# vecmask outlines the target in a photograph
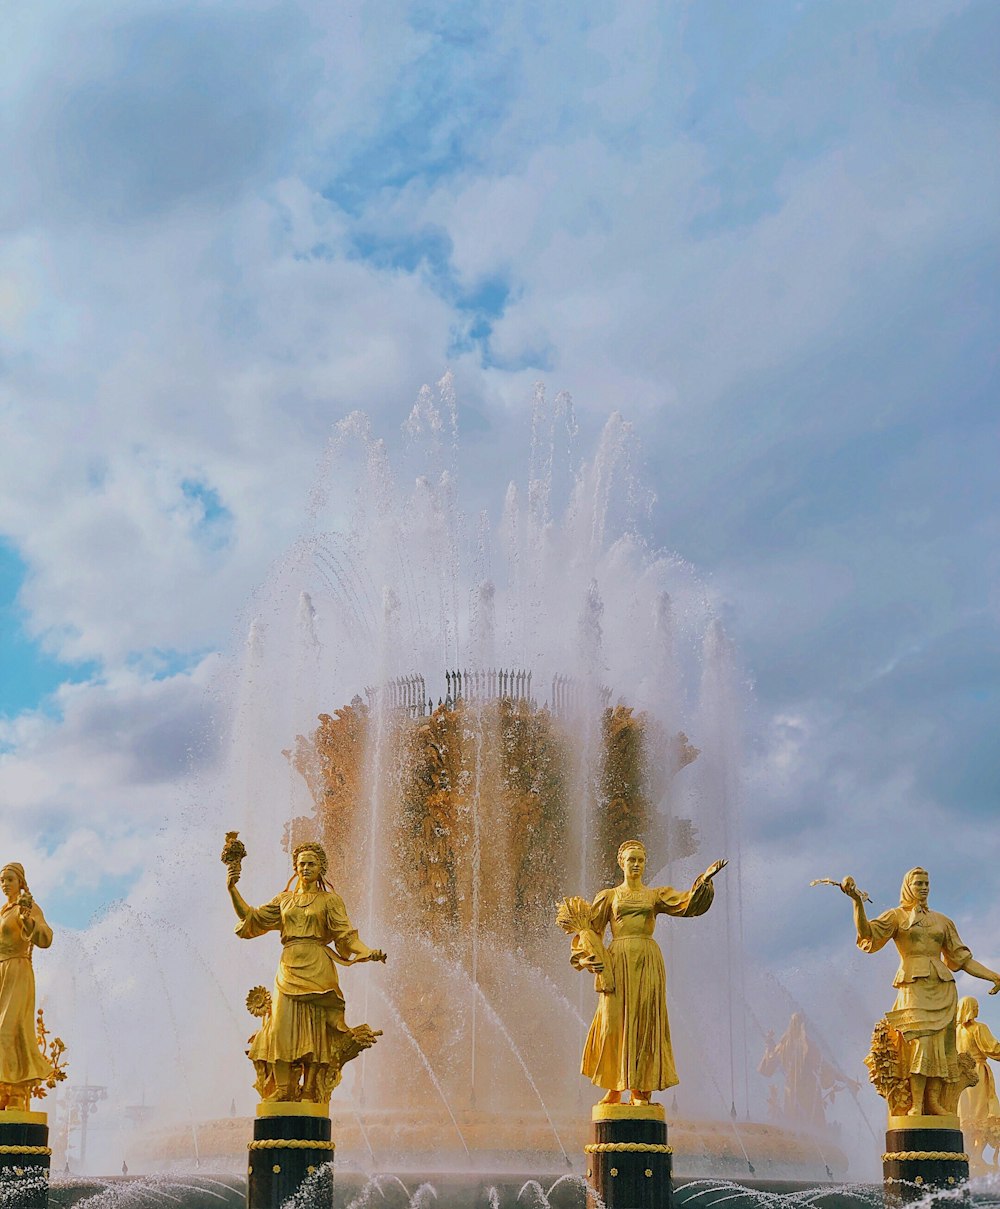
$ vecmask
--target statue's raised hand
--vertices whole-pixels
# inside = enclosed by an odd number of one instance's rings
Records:
[[[729,863],[725,857],[714,862],[708,868],[702,876],[703,881],[709,881]]]
[[[841,890],[854,901],[860,903],[864,902],[864,897],[861,891],[857,887],[854,879],[847,875],[840,883]]]

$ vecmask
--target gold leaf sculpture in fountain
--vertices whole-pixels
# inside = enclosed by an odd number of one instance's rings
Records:
[[[890,1116],[950,1116],[956,1112],[960,1092],[976,1083],[974,1060],[958,1051],[956,1035],[957,992],[953,972],[959,970],[993,983],[990,994],[1000,991],[1000,975],[977,962],[959,937],[954,921],[928,907],[930,880],[926,869],[915,867],[904,876],[900,892],[900,904],[869,920],[865,912],[863,896],[850,876],[840,883],[841,890],[852,899],[858,946],[867,953],[877,952],[892,939],[901,958],[893,984],[897,992],[894,1006],[876,1026],[867,1063],[873,1085],[888,1102]]]
[[[989,1064],[990,1060],[1000,1061],[1000,1044],[986,1023],[979,1020],[979,1003],[973,996],[959,999],[957,1015],[957,1045],[960,1055],[966,1055],[975,1063],[976,1083],[963,1091],[959,1100],[958,1109],[961,1125],[972,1160],[980,1170],[985,1170],[983,1151],[987,1145],[994,1149],[992,1165],[995,1170],[1000,1164],[1000,1107],[993,1074]]]
[[[54,936],[40,908],[30,894],[23,866],[12,861],[0,868],[0,890],[5,901],[0,909],[0,1109],[29,1111],[31,1097],[41,1097],[65,1077],[64,1044],[58,1037],[49,1042],[41,1011],[35,1017],[35,984],[32,960],[33,948],[49,948]]]
[[[601,1104],[618,1104],[627,1090],[634,1105],[649,1104],[652,1092],[678,1084],[667,1017],[665,969],[662,954],[652,935],[658,914],[692,917],[706,913],[714,898],[713,878],[728,862],[717,860],[683,893],[668,887],[651,888],[642,883],[647,854],[639,840],[628,840],[618,849],[618,864],[624,876],[619,886],[601,891],[591,905],[581,898],[564,899],[557,911],[557,923],[573,936],[571,965],[594,973],[598,1002],[583,1053],[581,1071],[606,1092]],[[603,936],[610,925],[612,942],[605,948]]]
[[[256,1072],[255,1086],[263,1101],[327,1104],[334,1088],[339,1084],[344,1064],[375,1043],[381,1033],[364,1024],[352,1027],[346,1023],[344,1001],[336,966],[351,966],[366,962],[385,962],[385,952],[363,945],[349,919],[342,899],[324,883],[328,865],[323,847],[314,841],[297,844],[292,855],[294,872],[285,889],[261,907],[249,907],[236,887],[241,869],[229,846],[236,833],[229,833],[222,858],[228,869],[227,885],[237,917],[236,935],[249,940],[274,930],[280,933],[282,950],[272,996],[262,987],[253,988],[247,998],[248,1009],[262,1021],[247,1050]]]

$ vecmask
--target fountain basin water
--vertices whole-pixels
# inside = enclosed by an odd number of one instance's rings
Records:
[[[376,1169],[410,1175],[434,1170],[517,1173],[522,1176],[582,1169],[584,1144],[589,1140],[589,1112],[559,1118],[556,1122],[569,1154],[570,1166],[552,1144],[550,1123],[542,1113],[504,1114],[458,1110],[456,1120],[472,1157],[465,1153],[446,1117],[429,1105],[426,1112],[397,1110],[336,1111],[331,1114],[338,1161],[356,1170]],[[669,1140],[674,1149],[676,1169],[686,1178],[748,1178],[751,1163],[755,1177],[772,1180],[822,1181],[845,1178],[848,1166],[846,1154],[826,1136],[749,1122],[740,1123],[738,1134],[730,1122],[672,1120]],[[198,1145],[201,1164],[213,1169],[241,1173],[245,1165],[247,1139],[252,1135],[252,1119],[236,1117],[198,1123]],[[164,1172],[186,1170],[191,1166],[191,1134],[187,1127],[151,1129],[133,1141],[129,1151],[130,1165]]]

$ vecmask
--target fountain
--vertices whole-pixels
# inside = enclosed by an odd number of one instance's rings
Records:
[[[237,829],[252,853],[240,885],[250,903],[262,902],[289,878],[289,852],[305,838],[324,842],[333,886],[344,896],[363,938],[388,950],[387,967],[351,974],[347,1020],[384,1030],[377,1047],[352,1062],[331,1101],[339,1186],[362,1203],[414,1202],[462,1185],[507,1204],[578,1204],[591,1106],[600,1093],[576,1073],[595,998],[591,981],[572,970],[552,909],[563,894],[588,895],[611,883],[618,843],[635,836],[648,846],[648,884],[684,885],[721,853],[734,861],[714,909],[693,925],[660,927],[680,1085],[665,1101],[679,1179],[831,1180],[846,1173],[846,1157],[821,1120],[801,1128],[767,1119],[751,1088],[739,873],[740,721],[746,691],[710,592],[683,560],[653,548],[642,535],[649,504],[634,473],[635,439],[619,416],[609,418],[590,461],[579,461],[572,407],[566,398],[535,395],[525,482],[508,487],[499,515],[490,515],[488,491],[463,480],[454,395],[447,377],[417,400],[397,468],[363,416],[339,423],[309,501],[305,529],[249,605],[242,659],[221,666],[208,696],[205,742],[220,744],[213,772],[192,780],[190,805],[167,827],[134,902],[114,905],[76,941],[62,995],[88,1032],[90,1067],[143,1112],[123,1141],[129,1170],[235,1178],[245,1175],[253,1076],[239,1051],[254,1026],[242,1003],[249,987],[270,982],[274,957],[232,937],[217,853],[224,832]],[[359,464],[351,508],[330,506],[330,482]]]
[[[579,463],[570,400],[536,392],[526,483],[509,486],[498,518],[462,479],[454,396],[449,378],[417,399],[399,472],[363,416],[350,416],[337,427],[302,535],[253,602],[242,669],[226,693],[237,703],[226,773],[187,817],[186,853],[238,827],[258,862],[242,883],[253,902],[288,880],[280,856],[304,838],[321,839],[329,856],[331,881],[349,903],[361,934],[389,950],[389,964],[374,980],[364,969],[353,976],[349,1015],[385,1030],[377,1049],[358,1058],[331,1102],[339,1165],[401,1174],[465,1168],[506,1175],[569,1172],[580,1160],[595,1090],[577,1074],[594,992],[571,968],[552,913],[557,898],[610,884],[617,844],[633,834],[648,844],[650,884],[685,884],[713,856],[727,852],[738,870],[739,737],[743,692],[735,659],[705,586],[682,560],[651,548],[641,533],[647,503],[634,472],[634,437],[619,416],[609,418],[591,461]],[[812,1177],[847,1169],[837,1145],[751,1118],[738,877],[731,877],[715,910],[692,929],[661,927],[681,1087],[668,1105],[676,1169],[686,1175]],[[240,1082],[244,991],[270,974],[250,965],[228,933],[216,866],[210,890],[197,889],[199,918],[218,918],[218,937],[187,929],[182,946],[212,977],[209,1047],[180,1061],[186,1090],[183,1128],[154,1123],[131,1149],[130,1163],[242,1167],[249,1102]],[[349,466],[354,448],[362,454],[352,513],[330,517],[329,483]],[[215,1119],[198,1104],[198,1069],[207,1069],[241,1111]],[[173,978],[155,975],[169,1004]]]

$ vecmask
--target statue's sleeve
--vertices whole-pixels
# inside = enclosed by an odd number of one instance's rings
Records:
[[[958,934],[956,926],[951,920],[946,918],[946,924],[942,948],[942,958],[946,966],[953,971],[963,970],[972,957],[971,950],[963,944]]]
[[[39,948],[45,949],[52,945],[53,935],[51,928],[47,923],[41,910],[36,903],[32,905],[32,917],[34,921],[34,929],[31,939],[32,944]]]
[[[606,889],[599,892],[592,903],[592,927],[599,937],[603,937],[604,932],[610,921],[614,898],[614,889]]]
[[[714,899],[714,886],[711,880],[705,880],[700,876],[695,881],[690,891],[682,892],[668,886],[655,888],[655,914],[667,914],[672,916],[693,917],[701,915],[708,911]]]
[[[860,937],[856,940],[857,946],[865,952],[872,953],[879,951],[897,932],[900,912],[900,908],[891,908],[879,916],[868,921],[871,934],[870,938]]]
[[[269,931],[279,929],[281,925],[280,901],[282,896],[280,894],[262,906],[250,908],[245,918],[236,925],[235,930],[236,935],[244,939],[252,939],[264,934]]]
[[[326,921],[330,939],[338,954],[346,960],[351,960],[353,956],[364,949],[359,940],[358,933],[349,920],[343,900],[335,893],[331,891],[327,904],[327,914]]]
[[[976,1026],[976,1043],[983,1054],[987,1057],[996,1061],[1000,1061],[1000,1043],[996,1039],[987,1025],[979,1020]]]

